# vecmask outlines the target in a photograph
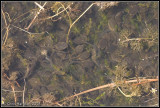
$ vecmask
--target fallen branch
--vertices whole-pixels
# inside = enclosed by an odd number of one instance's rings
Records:
[[[59,101],[53,103],[53,105],[54,105],[58,103],[62,102],[66,100],[70,100],[70,99],[78,96],[86,93],[94,91],[108,87],[114,88],[113,87],[117,86],[117,84],[115,83],[111,83],[109,84],[104,85],[97,87],[93,88],[79,93],[71,96],[63,99]],[[141,81],[140,79],[141,85],[143,81],[145,83],[158,81],[158,77],[157,79],[141,79]],[[120,82],[121,83],[128,84],[129,83],[133,83],[137,82],[137,80],[128,80],[130,81]],[[136,83],[136,84],[137,84],[138,83]]]

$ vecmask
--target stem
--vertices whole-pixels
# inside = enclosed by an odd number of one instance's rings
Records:
[[[153,38],[133,38],[131,39],[127,39],[123,41],[122,42],[122,43],[134,40],[136,41],[145,40],[149,40]]]
[[[86,13],[95,3],[92,3],[80,16],[72,23],[68,31],[67,37],[66,40],[67,45],[68,44],[68,40],[70,39],[68,39],[70,31],[73,25]]]
[[[114,87],[118,85],[115,83],[111,83],[109,84],[104,85],[97,87],[93,88],[79,93],[71,96],[63,99],[54,103],[55,104],[56,104],[63,101],[67,100],[71,100],[70,99],[75,97],[76,96],[77,96],[90,92],[104,88],[109,87]],[[146,82],[145,83],[158,81],[158,77],[157,79],[143,79],[139,80],[142,82]],[[128,80],[130,81],[125,81],[125,84],[129,83],[133,83],[138,81],[136,80]],[[125,95],[122,91],[121,93],[127,97],[127,96],[129,97],[132,95]],[[120,89],[120,91],[121,91],[121,90]]]

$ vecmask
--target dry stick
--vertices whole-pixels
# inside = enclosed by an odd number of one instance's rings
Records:
[[[135,84],[131,84],[133,85],[137,85],[149,82],[154,82],[159,80],[157,79],[149,79],[151,80],[143,81],[139,82]]]
[[[17,101],[16,93],[15,95],[15,93],[14,86],[15,85],[11,84],[11,88],[12,88],[15,100],[15,105]]]
[[[27,33],[30,35],[39,35],[44,33],[45,32],[39,33],[32,33],[25,30],[19,27],[12,25],[13,27],[18,28],[18,29]]]
[[[24,103],[25,101],[25,97],[24,99],[25,93],[25,89],[26,83],[24,78],[24,84],[23,97],[23,107],[25,105]]]
[[[67,9],[71,6],[69,5],[68,7],[56,14],[47,18],[41,19],[38,20],[44,20],[51,19],[57,16],[63,12],[67,10],[65,9]]]
[[[13,92],[13,91],[4,89],[2,89],[3,91],[8,92]],[[14,91],[15,92],[24,92],[22,91]]]
[[[69,41],[68,37],[69,39],[69,34],[72,27],[84,14],[96,3],[92,3],[80,16],[73,22],[68,31],[67,38],[66,37],[66,42],[68,45],[68,39]]]
[[[7,24],[6,18],[4,13],[2,9],[2,13],[4,20],[6,28],[6,31],[4,35],[3,40],[4,41],[3,44],[4,46],[6,42],[8,37],[8,33],[10,29],[9,26],[11,26]]]
[[[36,2],[33,2],[42,10],[44,10],[44,6],[42,6]]]
[[[35,20],[40,13],[42,9],[41,7],[31,22],[27,28],[24,28],[27,30],[28,32],[28,30]],[[42,7],[44,7],[45,6],[47,2],[46,1]]]
[[[4,46],[8,38],[8,36],[9,30],[12,28],[9,28],[9,25],[6,29],[6,32],[4,38],[5,36],[5,39],[3,43]]]
[[[6,27],[7,27],[7,23],[4,12],[3,11],[2,9],[2,15],[3,15]]]
[[[71,26],[72,21],[67,10],[61,2],[59,2],[62,6],[66,12],[69,18],[70,24]]]
[[[145,40],[149,40],[154,38],[135,38],[129,39],[127,38],[126,40],[122,41],[122,43],[134,40],[136,41]]]
[[[103,85],[98,87],[87,90],[79,93],[71,96],[63,99],[54,103],[55,104],[56,104],[63,101],[68,100],[75,97],[76,96],[77,96],[90,92],[104,88],[109,87],[113,87],[117,86],[116,83],[111,83],[109,84]],[[158,79],[142,79],[139,81],[144,82],[145,82],[145,83],[158,81]],[[138,81],[136,80],[131,80],[129,81],[125,81],[126,85],[128,83],[133,83]]]
[[[15,24],[15,21],[26,14],[33,11],[38,9],[32,9],[20,15],[14,19],[13,20]],[[21,22],[28,17],[28,16],[19,21],[20,22]],[[31,14],[31,12],[30,14],[29,17]]]

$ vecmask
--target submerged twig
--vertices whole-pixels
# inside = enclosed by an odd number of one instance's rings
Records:
[[[18,29],[27,33],[30,35],[39,35],[44,33],[46,32],[38,33],[32,33],[25,30],[21,28],[14,25],[12,25],[13,27],[18,28]]]
[[[68,9],[70,6],[70,4],[68,7],[58,13],[54,15],[43,19],[38,19],[40,20],[44,20],[51,19],[57,16]]]
[[[108,87],[112,87],[112,88],[118,85],[115,83],[111,83],[109,84],[104,85],[97,87],[93,88],[79,93],[71,96],[63,99],[54,103],[55,104],[56,104],[60,102],[62,102],[66,100],[70,100],[70,99],[83,94],[94,91]],[[158,81],[158,79],[142,79],[139,81],[144,82],[145,82],[145,83]],[[136,80],[128,80],[130,81],[125,81],[125,84],[132,83],[134,83],[138,81]]]
[[[2,9],[2,13],[4,20],[5,24],[6,28],[5,26],[6,30],[6,31],[3,37],[3,44],[4,46],[8,38],[8,34],[10,29],[9,26],[10,28],[10,24],[7,24],[6,17],[5,18],[5,14]],[[8,13],[7,14],[9,18],[9,20],[11,20]]]
[[[68,39],[70,31],[73,25],[86,13],[95,3],[92,3],[80,16],[71,24],[69,29],[68,32],[66,40],[67,45],[69,40],[70,39]]]
[[[26,83],[24,78],[24,84],[23,97],[23,107],[25,104],[25,97],[24,99],[25,93],[25,89]]]
[[[43,9],[45,8],[40,8],[39,10],[31,22],[28,26],[29,27],[25,28],[27,30],[28,32],[28,30],[34,22],[37,17],[40,13],[42,9]],[[46,1],[42,7],[44,7],[45,6],[47,2]]]
[[[122,41],[122,43],[130,41],[134,41],[147,40],[152,40],[150,39],[154,40],[151,38],[130,38],[132,39],[127,38],[126,40]]]

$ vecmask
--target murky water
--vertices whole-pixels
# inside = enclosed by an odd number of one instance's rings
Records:
[[[44,106],[55,106],[59,105],[66,106],[158,106],[158,82],[153,82],[141,84],[135,86],[127,84],[120,84],[117,82],[124,81],[129,81],[131,78],[137,80],[141,78],[143,79],[147,78],[154,79],[158,77],[158,28],[158,2],[118,2],[114,4],[108,4],[111,2],[97,2],[73,25],[68,37],[69,26],[93,3],[89,2],[48,2],[44,7],[45,10],[41,11],[39,7],[33,2],[2,2],[2,29],[2,37],[3,41],[2,48],[2,94],[4,106],[14,106],[14,104],[5,104],[8,103],[24,103],[29,106],[33,105]],[[119,84],[117,87],[110,87],[87,93],[73,99],[72,100],[57,104],[52,104],[64,98],[80,92],[113,82]],[[44,2],[36,2],[43,7]],[[26,82],[25,92],[23,95],[24,85]],[[50,17],[58,13],[60,13],[51,19]],[[23,91],[19,92],[13,93],[13,86],[15,91]],[[40,12],[39,14],[35,19],[36,13],[36,12]],[[69,43],[65,42],[69,36]],[[123,91],[123,93],[117,88],[118,86]],[[8,24],[9,31],[5,28]]]

